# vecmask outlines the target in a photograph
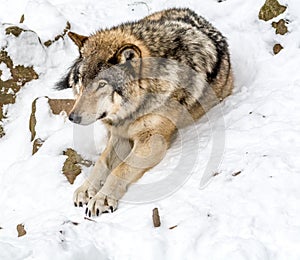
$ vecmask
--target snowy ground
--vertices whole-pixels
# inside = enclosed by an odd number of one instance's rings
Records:
[[[209,122],[204,119],[194,127],[185,130],[161,164],[146,175],[140,182],[155,188],[157,180],[167,179],[172,172],[182,168],[187,170],[180,180],[180,188],[177,184],[165,186],[165,193],[151,194],[140,199],[123,201],[115,213],[102,215],[93,221],[85,220],[83,209],[74,208],[72,200],[73,191],[83,181],[88,169],[77,178],[74,185],[70,185],[61,171],[65,157],[61,152],[68,147],[74,147],[89,159],[94,159],[104,146],[104,132],[100,123],[88,128],[75,127],[61,116],[51,116],[43,98],[38,103],[38,119],[37,132],[47,140],[37,154],[31,156],[31,145],[28,124],[32,102],[36,97],[45,96],[56,98],[71,97],[71,91],[59,92],[53,89],[54,83],[60,78],[77,55],[77,50],[68,38],[59,40],[48,48],[29,44],[36,37],[35,33],[22,35],[18,38],[4,36],[5,25],[0,25],[0,47],[6,47],[15,64],[32,65],[39,74],[39,79],[26,84],[18,94],[16,104],[8,107],[8,117],[4,125],[6,136],[0,139],[0,260],[17,259],[171,259],[300,259],[300,161],[298,157],[300,152],[300,73],[300,5],[298,0],[281,0],[282,4],[288,5],[287,11],[275,19],[284,18],[289,20],[289,33],[283,36],[276,36],[270,22],[258,21],[258,12],[264,0],[228,0],[221,3],[212,0],[166,1],[146,0],[145,4],[133,1],[63,0],[0,0],[0,22],[18,25],[21,15],[25,13],[24,28],[34,30],[44,43],[62,32],[68,20],[74,32],[85,34],[94,33],[97,29],[140,18],[151,12],[174,6],[190,7],[209,20],[226,35],[229,41],[236,81],[236,87],[232,96],[209,113]],[[159,207],[162,226],[154,229],[151,216],[154,207]],[[200,186],[204,170],[218,174],[204,187]],[[18,239],[16,225],[23,223],[28,234]],[[285,48],[275,57],[272,52],[273,45],[278,42]],[[0,65],[3,81],[11,76],[6,67]],[[177,225],[173,230],[168,228]]]

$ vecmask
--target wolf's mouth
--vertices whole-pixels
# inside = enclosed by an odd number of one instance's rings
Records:
[[[104,112],[100,117],[99,116],[97,120],[103,119],[103,118],[107,116],[107,112]]]

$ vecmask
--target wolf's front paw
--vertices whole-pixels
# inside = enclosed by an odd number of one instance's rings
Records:
[[[94,216],[98,216],[103,213],[106,213],[115,211],[117,207],[118,203],[118,201],[117,200],[106,195],[101,192],[99,192],[90,200],[89,201],[86,210],[86,215],[90,216],[88,217]]]
[[[90,199],[96,195],[100,188],[100,185],[99,187],[90,183],[91,184],[85,183],[74,191],[73,199],[75,207],[80,206],[78,207],[83,207],[83,205],[88,203]]]

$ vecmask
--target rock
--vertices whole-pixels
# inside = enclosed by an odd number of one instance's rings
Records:
[[[272,22],[272,27],[276,29],[276,34],[284,35],[285,34],[288,32],[288,27],[287,29],[286,23],[284,19],[281,19],[277,22]]]
[[[36,153],[43,144],[44,142],[45,141],[40,138],[38,138],[34,140],[33,144],[32,155]]]
[[[23,14],[20,19],[19,23],[23,23],[25,19],[25,18],[24,14]]]
[[[5,134],[3,127],[0,125],[0,138],[2,138]]]
[[[281,44],[275,44],[273,48],[273,51],[275,55],[279,53],[283,48]]]
[[[3,50],[1,50],[0,53],[0,62],[2,62],[6,64],[9,69],[12,69],[13,67],[13,63],[10,57],[9,57],[7,52]]]
[[[32,103],[32,109],[29,121],[29,129],[31,133],[31,141],[33,141],[36,135],[35,127],[36,125],[36,118],[35,114],[36,110],[36,102],[38,99],[37,97]]]
[[[159,213],[158,208],[154,208],[153,210],[152,217],[154,227],[158,227],[162,225],[161,224]]]
[[[265,4],[262,7],[259,12],[259,19],[266,21],[273,19],[275,17],[276,17],[284,12],[286,12],[285,11],[287,7],[279,4],[280,3],[276,0],[266,0]]]
[[[33,141],[32,154],[35,154],[40,148],[46,140],[44,140],[38,136],[38,134],[36,131],[37,118],[36,117],[36,112],[39,108],[37,106],[37,102],[40,98],[44,99],[46,98],[49,104],[49,108],[53,114],[58,115],[62,113],[68,114],[71,110],[73,106],[75,101],[72,99],[51,99],[47,97],[41,97],[35,99],[32,103],[32,109],[29,121],[29,127],[31,134],[31,141]],[[92,165],[92,161],[84,160],[74,149],[69,148],[62,153],[67,156],[62,169],[63,174],[65,175],[70,184],[73,184],[76,178],[81,172],[81,165],[88,167]]]
[[[44,142],[45,141],[40,138],[36,138],[37,133],[35,129],[37,121],[36,116],[35,114],[37,109],[36,104],[36,103],[39,98],[36,98],[32,103],[32,109],[29,121],[29,129],[31,133],[31,141],[35,141],[33,143],[32,154],[36,153],[40,147],[41,147]],[[51,99],[47,97],[40,97],[43,98],[47,98],[49,106],[53,114],[58,115],[63,112],[67,114],[70,112],[74,104],[75,100],[71,99]]]
[[[66,177],[70,184],[73,184],[76,178],[81,172],[81,165],[83,165],[87,167],[90,167],[92,164],[92,162],[88,160],[84,160],[76,151],[70,148],[67,149],[67,150],[62,153],[67,156],[67,158],[63,166],[62,171],[63,173]]]
[[[47,40],[49,41],[44,42],[44,44],[47,48],[48,47],[53,43],[52,40]]]
[[[23,32],[27,30],[25,30],[17,26],[9,26],[11,27],[7,27],[5,30],[7,35],[10,34],[12,34],[17,37]]]
[[[27,232],[26,231],[23,224],[18,224],[17,227],[18,237],[20,237],[26,235]]]
[[[71,28],[71,25],[68,21],[66,24],[65,30],[64,28],[63,33],[56,36],[55,36],[54,40],[49,40],[45,42],[44,43],[45,46],[48,47],[52,44],[57,41],[61,38],[63,38],[66,34]]]
[[[81,172],[81,168],[78,164],[83,160],[81,156],[74,150],[70,148],[67,149],[67,150],[62,153],[67,156],[67,158],[63,166],[62,172],[66,177],[70,184],[73,184],[76,178]]]
[[[68,114],[70,114],[69,113],[73,107],[75,102],[75,100],[71,99],[51,99],[49,98],[48,102],[52,111],[52,113],[57,115],[64,111]]]
[[[18,81],[16,82],[22,86],[26,83],[32,80],[37,79],[38,79],[38,74],[34,71],[33,67],[26,67],[22,65],[20,65],[13,67],[11,71],[12,77]]]
[[[12,59],[10,58],[8,54],[5,50],[0,50],[0,63],[4,63],[10,71],[12,78],[7,80],[2,80],[0,77],[0,124],[5,116],[3,112],[3,105],[11,104],[15,103],[16,94],[21,88],[23,86],[28,82],[35,79],[38,79],[38,74],[34,71],[33,67],[27,67],[20,65],[14,66]],[[4,135],[3,126],[2,129],[0,137]]]

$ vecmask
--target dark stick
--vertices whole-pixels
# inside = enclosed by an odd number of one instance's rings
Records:
[[[153,211],[152,220],[153,218],[153,223],[154,227],[159,227],[161,225],[160,218],[158,210],[158,208],[154,208]]]

